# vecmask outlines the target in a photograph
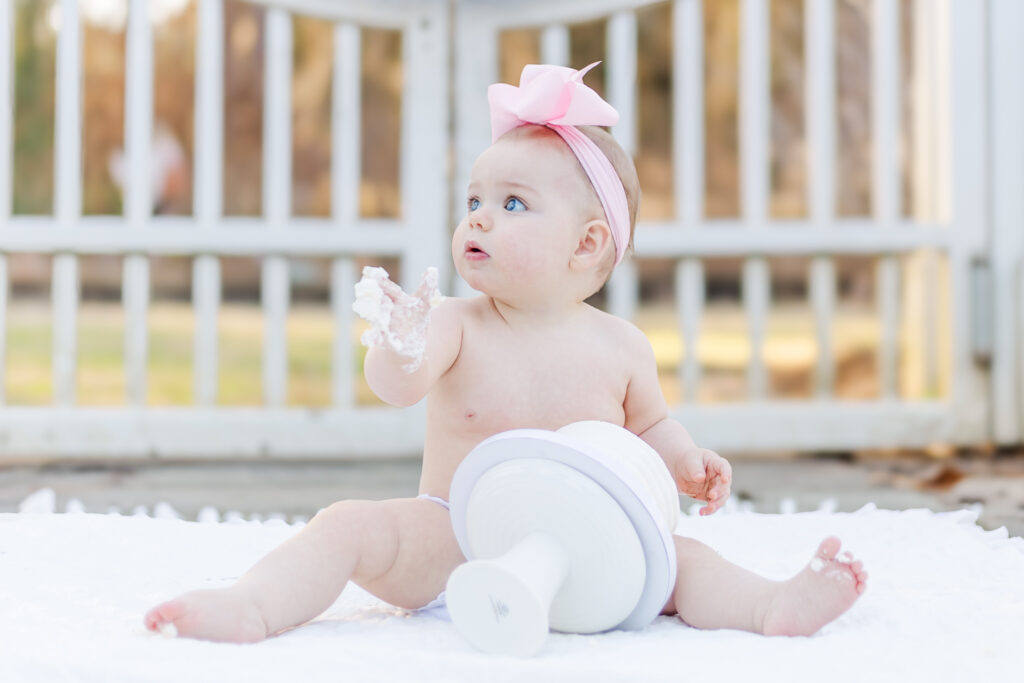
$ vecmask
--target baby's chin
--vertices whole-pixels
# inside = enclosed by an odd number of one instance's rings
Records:
[[[473,290],[480,293],[490,295],[486,281],[482,274],[474,270],[456,262],[456,272],[469,287]]]

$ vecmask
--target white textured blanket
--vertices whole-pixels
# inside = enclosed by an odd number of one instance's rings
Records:
[[[188,589],[229,583],[263,554],[299,529],[283,522],[202,523],[137,516],[25,513],[0,515],[0,681],[531,681],[745,681],[1024,681],[1024,540],[978,528],[972,512],[886,511],[869,506],[852,515],[823,512],[775,515],[728,511],[707,518],[685,517],[679,531],[702,539],[730,559],[769,576],[783,578],[802,568],[823,536],[837,533],[870,571],[869,589],[853,609],[812,638],[768,638],[732,631],[700,632],[664,616],[642,632],[580,636],[553,634],[541,656],[527,661],[484,655],[468,646],[445,620],[395,609],[350,586],[331,610],[315,622],[256,645],[225,645],[156,636],[143,631],[141,616],[150,605]]]

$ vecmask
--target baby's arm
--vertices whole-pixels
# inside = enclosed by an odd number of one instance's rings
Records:
[[[461,346],[462,328],[459,312],[461,302],[456,299],[445,299],[432,310],[430,304],[431,288],[421,285],[414,298],[406,295],[393,283],[385,279],[380,284],[385,293],[396,305],[391,317],[392,325],[406,328],[421,327],[426,337],[420,353],[411,358],[408,348],[395,349],[389,332],[364,337],[364,342],[369,346],[364,363],[364,375],[371,390],[386,403],[402,407],[413,405],[424,397],[437,379],[449,369],[458,355]]]
[[[634,366],[624,405],[626,417],[625,427],[639,436],[661,455],[674,479],[680,492],[688,496],[709,503],[701,511],[702,515],[711,514],[721,507],[729,496],[731,483],[731,467],[725,459],[713,451],[698,446],[683,425],[668,416],[668,410],[658,381],[657,368],[653,352],[647,340],[638,329],[630,350]]]

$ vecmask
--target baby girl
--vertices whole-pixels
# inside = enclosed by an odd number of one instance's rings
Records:
[[[378,397],[394,406],[409,406],[427,398],[427,420],[419,498],[378,501],[343,500],[322,510],[297,534],[267,555],[229,588],[191,592],[152,608],[145,616],[146,627],[189,637],[234,642],[257,641],[321,615],[351,580],[387,603],[412,610],[429,604],[441,594],[452,571],[465,560],[454,537],[446,502],[453,474],[467,453],[484,438],[515,427],[555,430],[573,421],[602,420],[627,428],[661,455],[682,493],[707,503],[701,514],[711,514],[722,506],[730,493],[731,469],[724,457],[696,445],[684,427],[670,417],[659,386],[654,354],[644,334],[631,324],[592,307],[584,301],[601,288],[630,245],[639,197],[639,182],[631,160],[603,128],[618,121],[616,112],[582,81],[583,73],[562,67],[527,66],[518,87],[497,84],[489,89],[493,143],[475,161],[468,190],[466,212],[453,234],[452,254],[457,272],[481,296],[437,302],[431,281],[409,296],[375,270],[359,286],[364,297],[378,296],[390,315],[376,317],[365,362],[365,379]],[[811,635],[848,609],[865,589],[866,571],[831,537],[822,541],[806,567],[788,580],[774,582],[732,564],[698,540],[675,536],[678,572],[673,593],[663,610],[693,627],[741,629],[768,635]]]

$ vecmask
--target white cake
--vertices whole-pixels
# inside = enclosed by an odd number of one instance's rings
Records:
[[[471,451],[454,476],[451,489],[452,523],[461,548],[469,561],[452,573],[447,590],[448,607],[458,631],[484,651],[529,656],[541,649],[549,629],[587,634],[616,628],[641,629],[660,613],[675,582],[675,553],[671,535],[679,516],[678,497],[671,475],[656,452],[629,431],[610,423],[589,421],[570,424],[555,432],[543,430],[513,430],[490,437]]]

